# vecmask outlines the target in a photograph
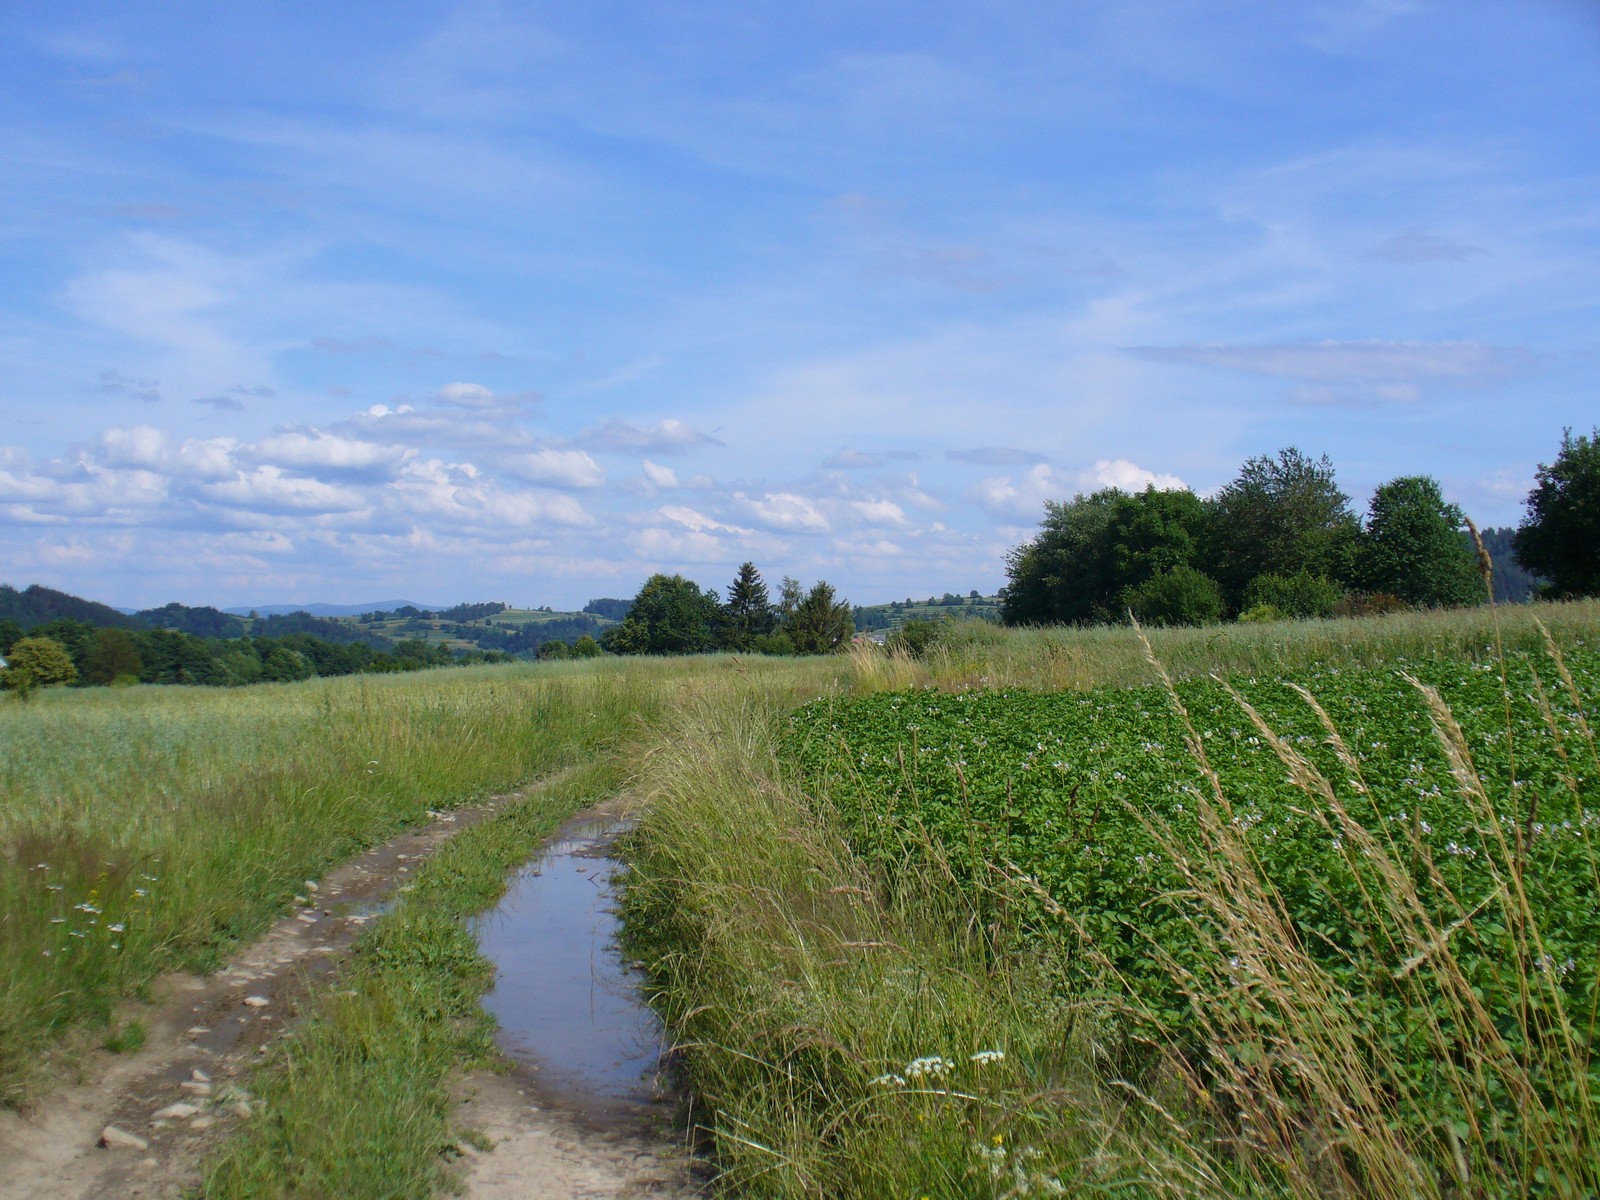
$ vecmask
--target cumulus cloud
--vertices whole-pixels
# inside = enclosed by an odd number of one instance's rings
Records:
[[[350,513],[364,509],[368,504],[359,491],[314,479],[288,474],[279,467],[268,464],[238,474],[231,480],[199,485],[199,493],[218,504],[233,508],[270,513]]]
[[[779,532],[828,533],[832,527],[827,517],[812,500],[793,492],[769,492],[757,497],[738,492],[733,497],[734,506],[757,526]]]
[[[995,516],[1038,518],[1046,500],[1067,500],[1077,494],[1112,487],[1127,491],[1139,491],[1150,485],[1163,490],[1184,489],[1188,486],[1176,475],[1149,471],[1126,459],[1098,460],[1091,466],[1075,472],[1063,472],[1044,464],[1038,464],[1019,478],[994,477],[981,480],[968,494],[986,510]]]
[[[583,450],[546,448],[506,459],[503,463],[509,472],[526,481],[560,487],[582,489],[600,487],[605,481],[605,473],[598,463]]]
[[[642,465],[643,473],[650,484],[659,489],[675,489],[679,487],[679,482],[675,471],[669,467],[644,459]]]
[[[885,526],[904,526],[908,524],[904,510],[892,501],[880,499],[876,500],[850,501],[848,506],[862,520],[868,524]]]
[[[603,451],[646,451],[658,453],[680,453],[706,446],[722,446],[723,442],[679,420],[670,418],[652,425],[642,425],[620,418],[608,418],[599,425],[582,432],[577,440],[580,445]]]
[[[754,534],[754,530],[721,522],[687,506],[669,505],[656,510],[664,517],[695,532],[717,531],[746,536]]]
[[[402,460],[404,451],[391,445],[345,437],[312,428],[306,432],[287,431],[269,436],[256,443],[251,453],[259,461],[306,472],[328,471],[343,473],[388,473]]]
[[[497,394],[484,385],[468,382],[454,382],[442,386],[430,399],[435,403],[444,407],[478,410],[496,410],[521,407],[538,402],[541,398],[540,394],[533,391],[505,394]]]

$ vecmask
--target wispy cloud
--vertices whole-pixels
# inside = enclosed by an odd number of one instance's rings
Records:
[[[599,425],[585,430],[576,439],[578,445],[606,452],[640,451],[666,454],[681,453],[706,446],[721,446],[725,443],[679,420],[670,418],[651,424],[642,424],[622,418],[608,418]]]
[[[1046,461],[1047,456],[1036,452],[1017,448],[992,446],[966,450],[950,450],[945,453],[947,458],[965,463],[985,465],[1030,465]]]

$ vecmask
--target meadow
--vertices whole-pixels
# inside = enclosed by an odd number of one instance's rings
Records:
[[[118,1005],[170,968],[206,970],[285,911],[305,879],[434,811],[533,782],[525,802],[451,844],[392,915],[368,928],[352,963],[251,1087],[269,1106],[210,1166],[208,1195],[292,1194],[357,1179],[356,1195],[430,1195],[449,1139],[448,1073],[490,1053],[475,1003],[488,977],[459,919],[494,901],[504,877],[567,812],[624,787],[649,806],[629,845],[628,936],[681,1047],[686,1082],[727,1193],[764,1196],[1418,1196],[1579,1195],[1595,1191],[1600,1095],[1590,1053],[1597,1009],[1594,828],[1600,603],[1334,621],[1170,631],[1001,629],[962,623],[920,660],[867,648],[825,659],[614,659],[317,680],[234,691],[182,688],[51,690],[0,712],[0,1103],[40,1097],[89,1043],[124,1044]]]

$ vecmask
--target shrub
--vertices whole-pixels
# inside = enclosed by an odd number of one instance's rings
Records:
[[[1319,618],[1332,616],[1342,597],[1342,588],[1325,577],[1301,570],[1293,574],[1264,573],[1255,577],[1245,590],[1242,609],[1247,610],[1263,605],[1271,607],[1283,616],[1298,618]]]
[[[1224,606],[1222,591],[1214,579],[1188,566],[1179,566],[1156,575],[1142,585],[1125,593],[1126,604],[1143,623],[1160,626],[1209,624],[1220,620]]]
[[[940,641],[942,632],[941,623],[914,617],[889,635],[885,642],[886,648],[892,651],[903,651],[919,659],[934,645]]]

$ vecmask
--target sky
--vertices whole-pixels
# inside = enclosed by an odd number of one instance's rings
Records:
[[[1357,511],[1386,479],[1428,473],[1481,526],[1516,524],[1538,465],[1600,417],[1600,4],[1593,0],[1078,0],[1063,4],[871,0],[530,3],[8,3],[0,31],[0,583],[49,585],[116,605],[487,601],[574,608],[597,596],[629,596],[656,570],[724,589],[743,560],[866,603],[1002,586],[1007,551],[1035,533],[1046,501],[1105,486],[1219,488],[1251,457],[1291,445],[1330,458]]]

